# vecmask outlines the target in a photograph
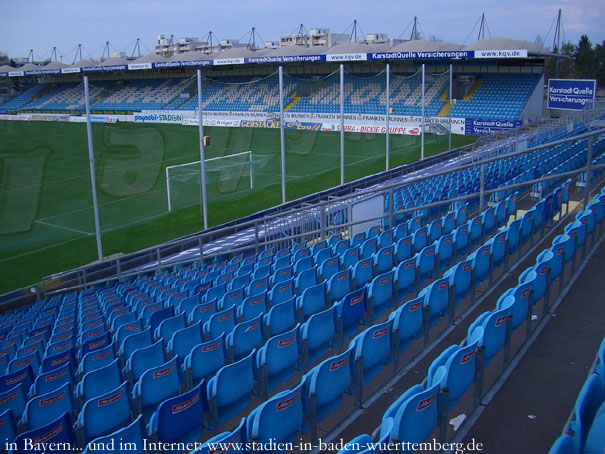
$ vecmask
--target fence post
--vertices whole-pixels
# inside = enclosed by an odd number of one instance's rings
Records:
[[[480,173],[480,212],[483,212],[485,203],[484,197],[485,183],[485,164],[483,163],[481,164]]]
[[[585,182],[585,186],[584,191],[585,189],[584,200],[584,209],[586,209],[589,202],[590,193],[591,173],[591,166],[594,136],[588,137],[587,156],[586,173]]]

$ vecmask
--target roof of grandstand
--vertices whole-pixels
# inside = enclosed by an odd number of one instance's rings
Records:
[[[160,55],[154,54],[149,54],[138,57],[135,61],[134,59],[134,63],[148,63],[163,62],[167,60],[166,58]],[[183,55],[185,54],[180,54]]]
[[[552,53],[544,48],[536,44],[531,42],[501,37],[492,37],[477,41],[463,48],[466,50],[492,50],[501,49],[505,50],[516,49],[526,49],[530,53],[536,55],[549,55]]]
[[[411,41],[407,41],[398,45],[393,47],[393,51],[433,51],[456,50],[460,50],[463,46],[453,43],[440,41],[420,40],[415,40]]]
[[[477,41],[466,46],[454,43],[441,41],[419,40],[405,41],[394,46],[386,43],[376,44],[354,41],[343,43],[338,43],[330,47],[310,47],[295,45],[288,45],[274,49],[265,47],[254,50],[244,47],[232,48],[227,50],[210,53],[199,51],[192,51],[176,54],[167,59],[159,55],[153,54],[144,55],[134,60],[126,60],[120,57],[113,57],[100,63],[92,60],[80,60],[67,68],[108,67],[142,63],[187,62],[230,58],[287,57],[306,56],[310,55],[322,57],[333,54],[369,53],[392,52],[402,53],[407,52],[467,52],[468,56],[462,58],[475,58],[473,52],[478,51],[516,50],[525,51],[522,57],[547,56],[552,55],[551,51],[536,44],[526,41],[500,37],[494,37]],[[0,67],[0,74],[6,74],[13,71],[23,71],[56,70],[66,66],[55,65],[51,66],[38,66],[28,62],[25,66],[15,68],[7,65]],[[396,58],[389,55],[384,58]],[[252,63],[252,60],[244,63]]]
[[[69,66],[61,62],[55,61],[51,61],[53,62],[50,62],[42,68],[50,70],[57,69],[60,69]]]

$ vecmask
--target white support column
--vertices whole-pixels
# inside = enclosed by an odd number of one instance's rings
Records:
[[[390,121],[390,64],[387,63],[386,68],[386,129],[385,133],[386,151],[386,169],[384,170],[389,170],[390,164],[390,133],[389,129]]]
[[[421,111],[421,159],[424,159],[424,154],[425,132],[425,65],[423,62],[422,69],[422,91],[421,104],[422,102]]]
[[[344,186],[345,178],[344,173],[345,157],[344,150],[345,146],[344,123],[344,66],[342,63],[340,66],[340,121],[340,164],[341,170],[340,174],[341,178],[340,184]]]
[[[98,260],[102,261],[103,255],[100,228],[100,224],[98,208],[98,203],[96,187],[96,179],[94,153],[92,135],[91,120],[90,103],[89,94],[88,77],[84,76],[85,105],[86,107],[86,124],[89,159],[93,204],[96,240],[97,244]]]
[[[286,202],[286,179],[285,156],[285,148],[284,125],[283,87],[283,68],[281,65],[279,68],[279,87],[280,99],[279,103],[280,109],[280,138],[281,160],[281,174],[282,196],[282,203],[285,204]]]
[[[203,121],[202,107],[202,89],[201,70],[197,70],[198,105],[198,120],[199,132],[200,154],[201,187],[201,197],[202,213],[204,226],[204,230],[208,229],[207,195],[206,192],[206,179],[205,156]]]

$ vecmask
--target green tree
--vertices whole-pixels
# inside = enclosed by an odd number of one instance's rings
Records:
[[[605,41],[603,41],[602,44],[597,44],[595,47],[595,54],[597,70],[597,75],[599,86],[603,87],[605,84]]]
[[[597,63],[596,54],[587,35],[582,35],[573,56],[575,68],[579,77],[589,79],[596,78],[597,74]]]

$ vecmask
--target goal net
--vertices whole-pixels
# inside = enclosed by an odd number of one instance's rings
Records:
[[[206,193],[208,202],[237,193],[248,192],[254,188],[254,168],[251,150],[239,153],[205,160],[206,182]],[[166,182],[168,206],[170,212],[201,203],[201,161],[196,161],[183,164],[166,167]]]

